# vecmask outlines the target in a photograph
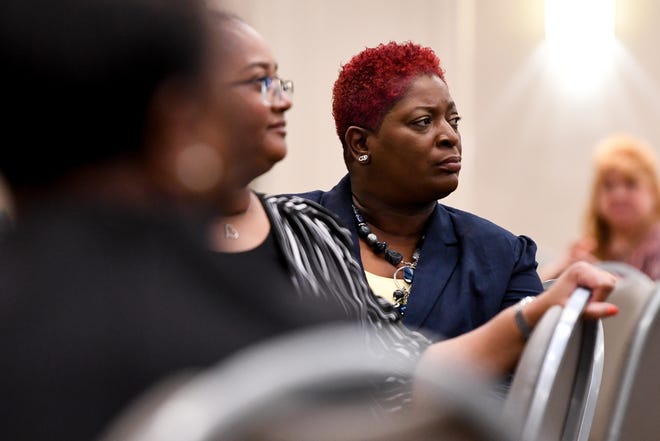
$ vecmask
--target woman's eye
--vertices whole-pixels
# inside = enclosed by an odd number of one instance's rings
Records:
[[[413,121],[412,125],[422,128],[428,127],[432,122],[431,117],[427,116],[424,117],[420,118],[419,118]]]
[[[261,76],[254,78],[252,81],[260,86],[265,85],[263,84],[268,85],[270,81],[270,77],[268,76]]]
[[[451,126],[455,129],[457,129],[460,121],[461,119],[462,118],[458,116],[454,116],[448,119]]]

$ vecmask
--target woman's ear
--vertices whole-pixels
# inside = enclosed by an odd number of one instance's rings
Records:
[[[361,164],[366,164],[370,161],[371,155],[368,146],[368,138],[371,133],[369,130],[356,126],[351,126],[346,130],[345,141],[347,152],[347,159],[349,158]]]

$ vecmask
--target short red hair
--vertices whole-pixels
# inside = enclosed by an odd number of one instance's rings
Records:
[[[333,88],[333,112],[337,133],[343,145],[345,144],[344,136],[348,128],[354,125],[376,131],[385,115],[405,93],[412,81],[422,75],[436,75],[446,82],[439,58],[432,49],[410,42],[402,43],[390,42],[373,48],[367,48],[355,56],[343,66]]]

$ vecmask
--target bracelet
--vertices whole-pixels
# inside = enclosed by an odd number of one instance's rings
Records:
[[[523,310],[524,306],[533,301],[536,298],[532,296],[528,296],[521,299],[515,306],[515,321],[518,328],[526,341],[531,334],[533,330],[529,325],[523,315]]]

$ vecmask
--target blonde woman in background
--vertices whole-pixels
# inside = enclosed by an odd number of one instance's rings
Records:
[[[594,176],[589,204],[586,213],[583,239],[577,242],[559,259],[540,268],[539,272],[543,280],[554,278],[573,261],[583,260],[591,262],[604,261],[617,261],[626,263],[640,270],[656,281],[660,278],[660,182],[658,178],[658,161],[655,151],[644,141],[628,135],[616,134],[603,140],[597,145],[594,155]]]

